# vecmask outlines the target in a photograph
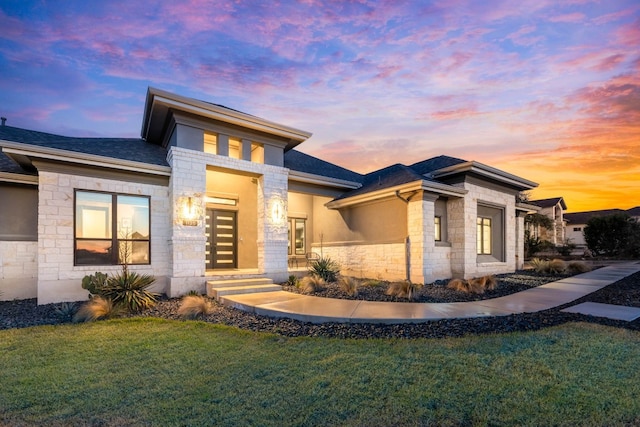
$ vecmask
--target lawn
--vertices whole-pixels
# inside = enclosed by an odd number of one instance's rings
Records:
[[[390,426],[445,425],[606,425],[640,424],[640,369],[640,333],[590,324],[568,324],[535,332],[442,339],[388,340],[347,340],[320,338],[288,338],[199,322],[133,318],[74,325],[45,326],[0,331],[0,425],[229,425],[285,426],[290,425]]]

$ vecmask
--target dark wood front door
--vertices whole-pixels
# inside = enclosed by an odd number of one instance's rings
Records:
[[[230,269],[237,268],[237,212],[233,211],[213,209],[207,209],[206,233],[207,237],[206,250],[206,269]]]

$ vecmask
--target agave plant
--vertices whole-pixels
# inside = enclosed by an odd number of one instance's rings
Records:
[[[146,308],[152,307],[156,302],[159,295],[148,290],[148,289],[156,280],[154,276],[148,275],[141,275],[123,268],[121,272],[107,279],[106,285],[102,288],[101,295],[113,301],[114,304],[121,304],[132,312],[136,312]]]
[[[330,283],[335,282],[340,271],[340,267],[338,263],[328,257],[321,257],[321,258],[313,262],[309,268],[309,274],[312,276],[316,276],[321,278]]]

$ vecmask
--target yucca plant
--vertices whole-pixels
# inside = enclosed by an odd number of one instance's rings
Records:
[[[73,317],[73,322],[78,323],[106,319],[118,316],[121,312],[120,310],[110,299],[99,296],[95,296],[80,307]]]
[[[308,294],[317,292],[321,290],[325,287],[327,283],[322,277],[318,276],[311,275],[309,276],[305,276],[300,282],[299,288],[303,291],[301,292]]]
[[[210,300],[201,295],[187,295],[182,298],[182,301],[177,313],[181,317],[191,319],[193,319],[211,314],[213,311],[213,306]]]
[[[289,275],[288,279],[286,283],[287,285],[297,287],[299,283],[299,278],[294,275]]]
[[[358,295],[358,289],[361,283],[356,279],[349,277],[344,276],[339,279],[338,283],[340,288],[348,295],[354,297]]]
[[[318,260],[313,262],[309,268],[309,275],[319,277],[323,279],[327,282],[336,282],[338,275],[340,271],[340,267],[338,263],[328,257],[322,257]]]
[[[156,302],[159,295],[147,289],[156,281],[155,276],[147,275],[141,275],[123,268],[124,270],[114,276],[108,278],[107,282],[100,293],[104,297],[112,300],[114,304],[121,304],[131,312],[137,312],[143,309],[152,307]]]
[[[405,298],[411,300],[415,299],[417,293],[421,285],[413,283],[407,280],[400,282],[392,282],[385,293],[386,295],[398,298]]]

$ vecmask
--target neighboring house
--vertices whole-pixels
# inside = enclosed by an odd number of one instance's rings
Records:
[[[140,138],[72,138],[0,125],[0,255],[0,290],[4,299],[37,297],[39,304],[86,299],[88,293],[80,287],[81,278],[96,271],[115,273],[125,257],[132,271],[157,276],[156,291],[175,297],[192,290],[205,291],[205,281],[262,277],[284,282],[293,270],[303,271],[305,254],[312,251],[340,262],[343,274],[426,283],[439,279],[511,272],[523,265],[524,216],[533,206],[516,203],[516,195],[538,184],[477,162],[442,156],[408,166],[396,164],[364,176],[295,150],[312,134],[214,104],[150,88],[147,94]]]
[[[552,222],[552,227],[548,229],[542,226],[534,225],[530,231],[530,236],[551,242],[556,246],[564,245],[566,243],[565,226],[566,222],[564,216],[564,212],[568,209],[562,197],[544,199],[530,201],[528,203],[540,207],[539,214],[547,216]]]
[[[614,209],[590,211],[583,212],[569,213],[565,214],[565,219],[567,223],[566,228],[566,234],[569,239],[579,247],[583,248],[587,246],[584,236],[584,229],[591,218],[611,215],[616,214],[626,214],[640,222],[640,206],[626,210],[619,209]]]

